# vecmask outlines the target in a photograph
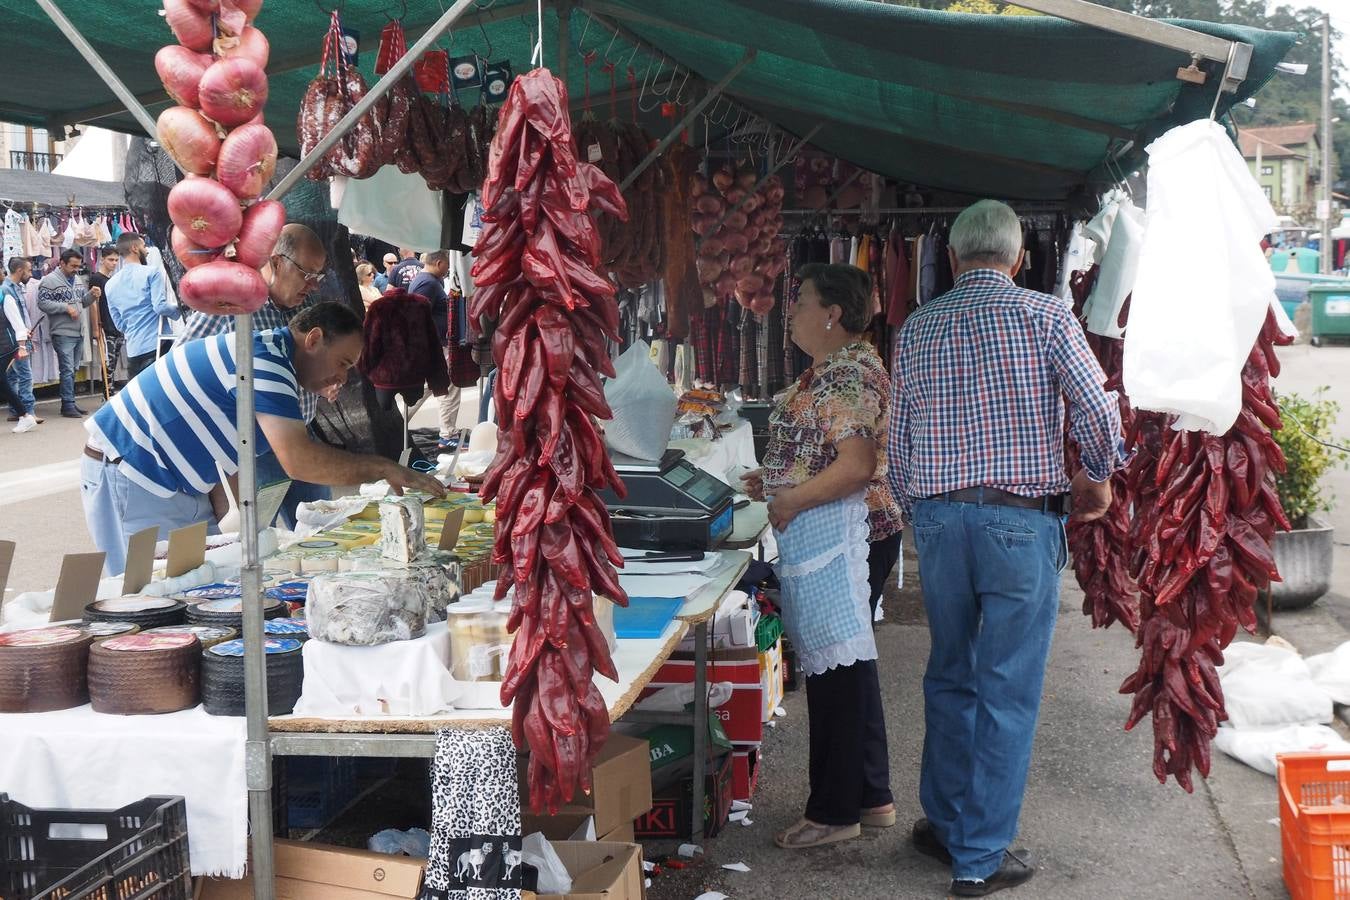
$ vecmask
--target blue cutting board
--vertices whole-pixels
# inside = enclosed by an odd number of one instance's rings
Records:
[[[614,606],[614,624],[616,637],[626,639],[655,639],[661,636],[684,603],[686,598],[648,597],[630,597],[628,607]]]

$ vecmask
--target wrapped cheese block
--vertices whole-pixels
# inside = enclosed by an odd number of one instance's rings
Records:
[[[200,667],[201,645],[196,635],[183,633],[143,633],[111,639],[93,646],[89,653],[88,680],[90,701],[95,712],[120,715],[164,714],[191,708],[200,701]]]
[[[184,622],[186,604],[169,598],[133,595],[120,598],[96,601],[86,606],[83,618],[86,623],[105,621],[128,622],[139,626],[143,629],[165,625],[180,624]]]
[[[424,513],[421,500],[411,497],[399,497],[385,497],[379,504],[381,528],[379,547],[382,557],[406,564],[414,559],[426,548]]]
[[[88,702],[86,674],[91,637],[78,627],[47,627],[0,634],[0,712],[42,712],[72,708]]]
[[[235,628],[222,625],[198,624],[185,624],[176,626],[167,626],[147,630],[145,634],[188,634],[196,636],[204,650],[223,642],[238,639],[239,631]]]
[[[311,637],[316,640],[346,645],[367,646],[420,637],[425,631],[429,599],[424,585],[393,569],[379,572],[321,575],[314,578],[310,585],[306,616]]]
[[[405,564],[380,557],[373,558],[365,557],[350,561],[350,572],[387,572],[420,584],[425,591],[428,601],[427,622],[444,622],[446,607],[458,600],[460,595],[460,569],[457,558],[452,554],[439,551],[426,551],[410,563]]]
[[[81,632],[88,636],[96,643],[116,637],[137,633],[142,630],[138,625],[126,622],[101,621],[76,625]]]
[[[232,640],[211,646],[202,656],[202,697],[205,713],[217,716],[245,716],[244,657],[244,640]],[[302,692],[303,677],[302,641],[296,639],[269,635],[264,642],[267,672],[267,715],[283,715],[291,713]]]

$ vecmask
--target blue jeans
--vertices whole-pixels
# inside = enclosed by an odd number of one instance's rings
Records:
[[[51,340],[58,359],[60,378],[60,397],[63,411],[75,406],[75,394],[74,373],[80,362],[82,340],[81,336],[54,335]]]
[[[919,795],[925,814],[953,857],[952,878],[989,878],[999,867],[1016,834],[1042,692],[1044,673],[1059,605],[1059,575],[1069,560],[1062,518],[1038,510],[923,499],[914,506],[913,523],[924,601],[930,625],[931,651],[924,682],[926,728]]]
[[[282,503],[277,517],[287,529],[294,530],[298,505],[302,502],[331,499],[329,487],[293,480]],[[257,457],[256,482],[259,488],[290,478],[282,467],[274,453],[270,452]],[[273,523],[260,523],[260,527],[270,527]]]
[[[208,522],[208,533],[218,533],[218,525],[208,495],[180,492],[168,498],[159,497],[134,483],[113,464],[82,456],[81,461],[81,495],[88,529],[96,547],[105,554],[104,573],[110,576],[122,573],[125,569],[128,538],[146,528],[157,525],[160,540],[166,540],[170,531],[202,521]]]
[[[33,389],[31,363],[31,342],[28,347],[30,355],[23,359],[15,358],[7,371],[6,376],[12,395],[17,397],[23,408],[14,407],[11,402],[11,412],[17,415],[33,414],[35,410],[35,400]]]

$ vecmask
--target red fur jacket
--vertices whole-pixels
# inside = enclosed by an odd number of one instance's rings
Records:
[[[410,294],[400,288],[391,287],[367,309],[364,326],[364,344],[358,367],[362,374],[377,388],[400,389],[427,385],[433,394],[443,395],[450,385],[445,356],[433,320],[431,304],[419,295]]]

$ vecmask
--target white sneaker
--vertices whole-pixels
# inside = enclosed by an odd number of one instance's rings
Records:
[[[12,429],[13,433],[24,433],[32,430],[37,427],[37,421],[34,415],[29,414],[21,417],[18,424]]]

